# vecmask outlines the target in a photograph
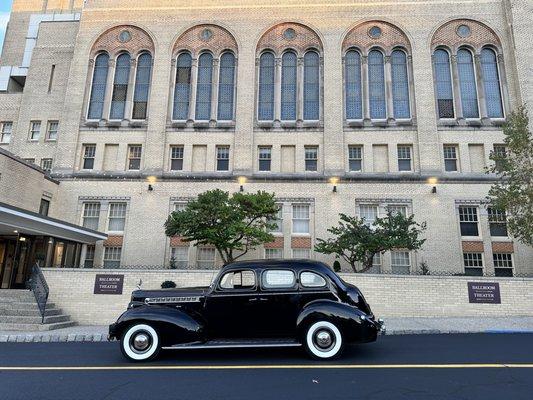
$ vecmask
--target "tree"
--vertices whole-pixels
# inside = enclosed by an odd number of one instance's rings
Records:
[[[197,199],[189,202],[184,210],[171,213],[165,224],[165,232],[167,236],[179,236],[186,242],[196,241],[196,245],[210,245],[215,247],[225,264],[235,261],[257,246],[274,240],[274,236],[268,232],[276,226],[271,222],[276,218],[279,207],[276,203],[274,195],[263,191],[255,193],[244,193],[240,192],[231,194],[218,189],[201,193]]]
[[[340,221],[338,226],[329,228],[328,232],[334,236],[328,239],[318,239],[314,250],[324,254],[332,254],[342,258],[350,264],[354,272],[366,272],[373,266],[373,259],[376,254],[395,249],[418,250],[424,244],[425,240],[418,237],[426,228],[425,222],[421,224],[416,223],[413,215],[407,217],[400,213],[388,213],[387,217],[377,218],[373,225],[367,225],[363,219],[340,213]],[[359,261],[362,265],[362,270],[357,270],[356,265]]]
[[[490,171],[497,174],[499,179],[490,189],[487,200],[490,206],[507,214],[507,221],[509,232],[520,241],[529,245],[533,245],[533,141],[532,134],[528,127],[529,121],[527,110],[522,106],[509,115],[507,122],[503,128],[505,148],[504,152],[493,151],[490,158],[495,162]]]

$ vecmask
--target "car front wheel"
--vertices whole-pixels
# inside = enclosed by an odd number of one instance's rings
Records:
[[[159,352],[160,346],[159,337],[156,330],[151,326],[147,324],[140,324],[142,323],[133,325],[127,329],[122,337],[120,345],[121,345],[121,350],[124,356],[130,360],[135,361],[144,361],[155,358]]]
[[[317,321],[308,327],[304,340],[304,345],[308,353],[315,359],[331,359],[339,355],[343,348],[343,339],[340,331],[335,324],[328,321]]]

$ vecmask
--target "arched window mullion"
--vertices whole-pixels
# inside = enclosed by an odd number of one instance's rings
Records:
[[[87,119],[92,120],[99,120],[103,118],[103,116],[107,87],[109,71],[109,55],[106,53],[100,53],[95,59],[93,69],[87,115]]]
[[[134,89],[133,101],[132,118],[134,120],[144,120],[147,116],[149,95],[150,91],[152,66],[152,57],[150,53],[144,51],[138,58],[136,65]]]

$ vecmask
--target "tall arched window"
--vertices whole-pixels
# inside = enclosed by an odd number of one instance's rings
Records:
[[[433,63],[435,78],[437,105],[439,118],[454,118],[454,107],[453,90],[449,54],[445,49],[438,49],[434,52]]]
[[[198,68],[196,104],[195,120],[209,120],[211,115],[212,76],[213,68],[213,56],[209,53],[204,53],[199,57]]]
[[[140,119],[138,120],[146,119],[150,87],[152,64],[152,57],[150,53],[145,52],[138,57],[136,74],[134,98],[133,110],[132,115],[132,119]]]
[[[463,48],[458,51],[457,56],[457,65],[460,84],[460,90],[463,113],[463,117],[468,118],[479,118],[478,102],[475,76],[472,53],[470,51]]]
[[[393,50],[391,57],[391,69],[392,89],[393,105],[394,119],[406,119],[410,118],[410,110],[409,85],[407,67],[407,58],[405,53],[400,50]]]
[[[218,120],[232,120],[234,112],[233,110],[234,106],[235,78],[235,58],[232,53],[226,52],[220,58],[219,82],[218,103]]]
[[[88,113],[88,119],[101,119],[103,115],[103,111],[109,65],[109,55],[106,53],[101,53],[96,58],[94,65],[94,69]]]
[[[384,71],[384,63],[383,54],[377,50],[373,50],[369,52],[368,59],[368,76],[370,115],[370,119],[386,119],[387,116],[386,111],[385,84]]]
[[[345,60],[345,96],[346,118],[350,120],[361,119],[363,118],[362,111],[362,96],[361,73],[361,57],[359,51],[351,50],[346,53]]]
[[[320,71],[319,73],[320,66],[319,55],[314,51],[309,51],[304,56],[304,120],[319,120],[320,116],[320,103],[319,99],[320,95]]]
[[[111,104],[110,119],[115,120],[120,120],[124,119],[125,108],[128,90],[128,86],[131,64],[131,56],[127,53],[123,53],[117,57],[116,63],[115,74],[113,87],[113,91]]]
[[[297,57],[295,53],[290,51],[283,54],[282,59],[281,93],[281,120],[287,121],[288,120],[296,120],[297,100]]]
[[[261,55],[260,60],[259,85],[258,106],[258,119],[267,121],[274,119],[274,97],[275,89],[274,85],[275,77],[275,58],[273,54],[268,52]]]
[[[502,100],[500,86],[500,81],[497,63],[497,58],[495,52],[491,49],[487,48],[483,48],[481,52],[481,65],[483,81],[485,92],[487,114],[489,118],[503,118],[503,113]]]
[[[192,56],[188,53],[183,53],[178,56],[176,64],[176,76],[174,97],[173,120],[184,120],[188,119],[190,98]]]

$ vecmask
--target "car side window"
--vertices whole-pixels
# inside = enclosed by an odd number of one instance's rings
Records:
[[[242,271],[232,271],[227,273],[223,275],[220,281],[220,287],[225,290],[232,289],[250,289],[256,287],[256,282],[255,273],[250,270],[244,270]]]
[[[282,289],[293,288],[296,283],[296,277],[294,272],[290,270],[265,270],[262,275],[262,287],[266,289]]]
[[[326,280],[321,276],[313,272],[305,271],[307,272],[302,272],[300,275],[300,281],[303,287],[310,288],[318,288],[325,287],[326,285]]]

